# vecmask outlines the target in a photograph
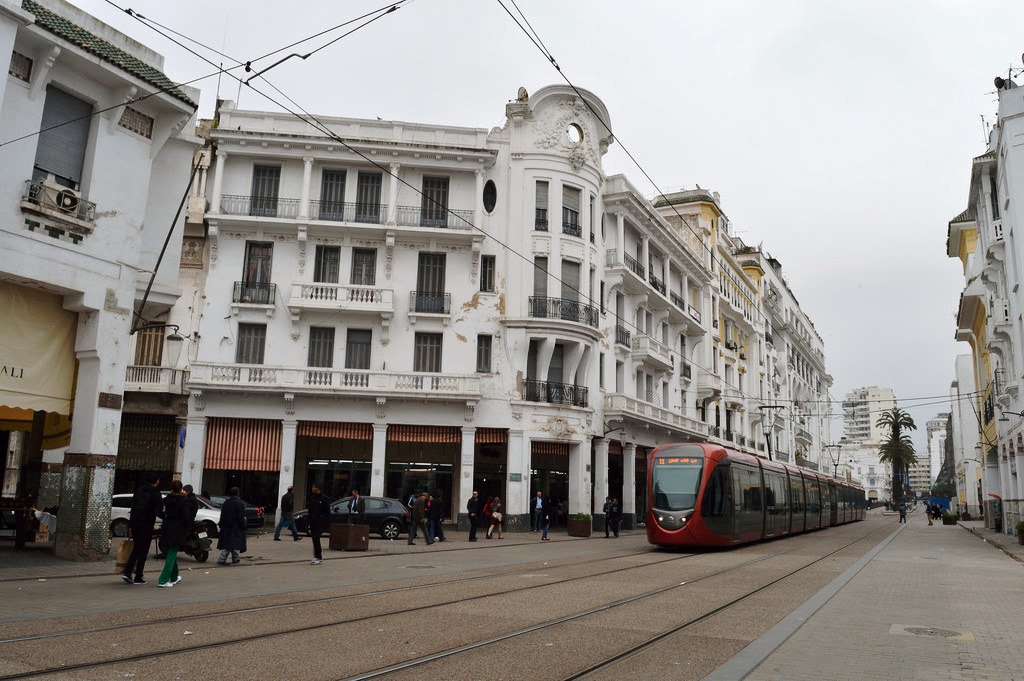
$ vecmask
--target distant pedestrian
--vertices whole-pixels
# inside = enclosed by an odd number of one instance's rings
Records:
[[[293,486],[289,485],[286,493],[282,496],[279,509],[281,513],[281,518],[275,530],[274,541],[281,541],[280,536],[282,528],[288,527],[291,531],[293,536],[293,540],[297,541],[301,539],[297,532],[293,516],[294,502]]]
[[[541,519],[542,541],[549,541],[548,533],[554,511],[554,505],[550,498],[542,501],[541,514]]]
[[[218,542],[217,547],[220,551],[217,563],[221,565],[227,565],[228,555],[231,559],[231,564],[236,564],[240,562],[240,553],[247,551],[246,538],[247,523],[244,503],[239,499],[240,492],[239,488],[233,487],[228,490],[229,498],[222,503],[219,524]]]
[[[907,523],[907,504],[904,502],[899,505],[899,523]]]
[[[444,509],[442,495],[439,491],[437,495],[431,498],[428,515],[428,533],[434,540],[443,542],[445,538],[443,525]]]
[[[541,530],[544,502],[542,492],[538,490],[534,498],[531,503],[531,529],[533,532],[537,532]]]
[[[121,578],[125,583],[140,585],[145,584],[144,571],[150,545],[153,537],[156,518],[163,517],[163,507],[162,496],[159,490],[159,477],[154,474],[148,474],[145,483],[138,488],[133,496],[129,518],[130,526],[130,536],[135,543]]]
[[[612,522],[612,502],[610,497],[606,497],[603,507],[605,538],[609,538]]]
[[[930,504],[926,504],[924,508],[929,527],[930,526],[933,525],[934,509],[936,505]]]
[[[423,491],[413,504],[411,513],[412,517],[412,525],[409,532],[408,544],[413,545],[418,530],[422,532],[428,545],[433,544],[433,538],[429,534],[426,524],[426,514],[428,498],[427,492]]]
[[[350,499],[347,505],[349,511],[348,516],[348,524],[365,524],[366,512],[365,500],[360,495],[358,489],[351,489]]]
[[[171,491],[163,501],[164,505],[164,518],[161,530],[161,540],[166,549],[166,557],[163,568],[158,581],[158,586],[168,588],[173,587],[181,581],[177,565],[177,554],[189,530],[188,511],[185,501],[186,497],[180,480],[174,480],[171,485]]]
[[[317,565],[322,563],[321,535],[329,522],[330,516],[330,498],[323,494],[318,484],[314,483],[311,487],[311,494],[307,504],[307,508],[309,528],[313,544],[314,557],[310,564]]]
[[[622,520],[622,513],[621,506],[617,498],[613,498],[610,509],[611,521],[612,530],[615,538],[619,538],[619,532]]]
[[[473,542],[477,542],[477,529],[479,524],[480,506],[480,501],[478,491],[474,490],[471,497],[467,503],[467,515],[469,523],[469,537],[468,541]]]
[[[487,531],[487,538],[493,538],[493,531],[497,527],[498,538],[503,540],[503,508],[499,496],[495,496],[490,504],[490,524]]]

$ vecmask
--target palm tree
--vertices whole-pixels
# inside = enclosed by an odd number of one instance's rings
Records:
[[[903,486],[910,466],[916,463],[916,455],[910,436],[903,431],[916,430],[916,425],[909,413],[897,407],[893,408],[882,413],[876,424],[879,428],[885,428],[889,430],[889,436],[879,447],[880,459],[881,463],[889,463],[892,467],[892,479],[893,503],[902,503],[905,494]]]

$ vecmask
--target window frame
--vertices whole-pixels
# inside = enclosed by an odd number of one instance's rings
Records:
[[[476,373],[492,373],[493,343],[493,336],[489,334],[478,334],[477,339],[477,346],[476,369]]]

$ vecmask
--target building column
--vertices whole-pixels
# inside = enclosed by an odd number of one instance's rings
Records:
[[[483,228],[482,224],[484,212],[483,202],[484,172],[482,169],[476,169],[475,174],[476,198],[474,216],[474,225],[479,229]],[[458,224],[457,226],[461,229],[464,225]]]
[[[400,168],[400,163],[390,163],[390,176],[389,191],[387,203],[386,225],[397,225],[397,202],[399,187],[399,181],[398,176]]]
[[[372,458],[371,469],[371,479],[370,496],[384,496],[386,460],[387,424],[375,424],[373,426]]]
[[[577,513],[590,513],[590,473],[587,469],[591,459],[590,454],[590,438],[585,441],[569,443],[569,469],[568,473],[569,495],[569,501],[568,512],[570,516]]]
[[[604,515],[603,510],[604,499],[608,496],[608,479],[609,441],[604,437],[594,439],[594,462],[592,472],[593,485],[592,500],[593,527],[595,531],[599,528],[603,528]]]
[[[186,428],[185,445],[183,453],[181,477],[183,484],[191,484],[198,495],[204,493],[202,485],[204,466],[205,435],[207,423],[205,415],[201,413],[194,413],[191,409],[186,421]]]
[[[520,530],[528,526],[528,517],[524,490],[529,484],[529,475],[531,463],[530,440],[525,437],[523,432],[509,430],[507,461],[507,468],[508,474],[503,502],[505,507],[505,528],[511,531],[515,529]]]
[[[210,213],[219,214],[221,210],[222,189],[224,173],[224,165],[227,152],[222,150],[216,150],[216,168],[211,199]]]
[[[623,213],[616,214],[617,225],[616,223],[618,257],[617,258],[617,263],[625,263],[624,254],[625,256],[625,217]]]
[[[312,166],[314,159],[312,156],[306,156],[302,158],[304,164],[303,171],[302,187],[299,208],[298,219],[309,219],[309,207],[311,183],[311,176]]]
[[[458,531],[469,531],[469,524],[468,515],[466,511],[466,505],[473,492],[475,448],[475,436],[476,426],[464,426],[462,430],[461,451],[460,463],[458,473],[458,484],[453,486],[453,494],[454,498],[450,500],[451,510],[457,521]]]
[[[636,493],[635,477],[636,471],[636,443],[625,443],[623,447],[623,489],[620,501],[622,514],[622,527],[626,529],[632,529],[636,527],[635,519],[636,511],[635,497]]]
[[[645,235],[641,237],[640,266],[648,276],[646,278],[649,282],[649,278],[653,273],[651,272],[650,253],[650,249],[649,236]]]
[[[297,433],[297,419],[282,419],[281,459],[280,463],[279,486],[277,497],[278,502],[294,483],[294,475]],[[275,528],[281,519],[281,511],[279,502],[275,515]]]

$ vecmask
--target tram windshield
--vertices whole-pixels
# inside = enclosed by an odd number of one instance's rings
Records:
[[[652,475],[653,505],[658,509],[673,511],[681,511],[695,508],[701,480],[704,458],[696,456],[666,456],[654,456]]]

